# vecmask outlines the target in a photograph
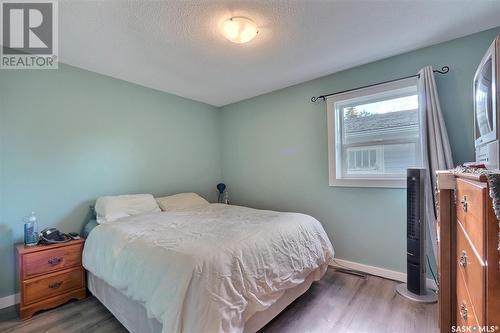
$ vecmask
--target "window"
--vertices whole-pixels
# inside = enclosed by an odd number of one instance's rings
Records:
[[[328,114],[330,186],[371,187],[406,187],[406,168],[420,165],[420,147],[417,78],[409,78],[331,96],[327,101]]]

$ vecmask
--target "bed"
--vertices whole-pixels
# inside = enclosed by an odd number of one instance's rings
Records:
[[[83,264],[88,273],[88,288],[102,302],[130,332],[256,332],[322,277],[334,255],[333,247],[320,223],[310,216],[296,213],[284,213],[218,204],[210,204],[198,208],[179,212],[151,212],[120,218],[113,222],[99,225],[91,231],[86,241],[83,256]]]

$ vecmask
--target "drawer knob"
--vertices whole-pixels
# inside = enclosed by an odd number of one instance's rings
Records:
[[[57,282],[55,282],[48,285],[49,288],[52,289],[57,289],[61,286],[63,282],[61,281]]]
[[[461,201],[460,202],[462,206],[462,209],[465,211],[463,212],[467,212],[468,206],[467,196],[464,195]]]
[[[55,257],[50,259],[49,258],[48,263],[49,265],[53,265],[53,266],[58,264],[62,261],[62,257]]]
[[[467,305],[464,303],[463,302],[460,306],[460,314],[461,318],[465,321],[467,321],[468,317],[468,312]]]
[[[465,250],[462,250],[459,261],[460,266],[466,268],[468,263],[468,258],[467,254]]]

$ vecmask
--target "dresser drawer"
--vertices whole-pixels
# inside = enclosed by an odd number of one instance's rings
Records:
[[[484,316],[485,312],[484,308],[485,304],[485,296],[484,291],[486,282],[485,271],[486,271],[484,262],[481,260],[475,252],[466,236],[464,228],[459,221],[457,225],[456,237],[457,241],[456,246],[456,257],[457,261],[456,265],[457,279],[462,279],[467,289],[471,301],[474,307],[477,319],[480,324],[484,324]]]
[[[456,295],[457,299],[456,312],[456,326],[465,326],[469,327],[474,326],[479,326],[479,322],[476,317],[475,312],[474,306],[470,300],[466,286],[463,278],[461,273],[457,271],[456,282]]]
[[[81,265],[81,256],[83,243],[72,245],[30,253],[23,255],[22,263],[23,267],[23,279],[30,278],[39,275]]]
[[[461,222],[473,245],[475,247],[481,258],[485,259],[485,218],[486,208],[487,188],[486,184],[462,179],[457,179],[456,186],[456,198],[457,202],[456,207],[456,211],[457,219]]]
[[[81,288],[84,286],[84,275],[83,268],[79,267],[72,269],[63,271],[59,273],[55,273],[32,279],[23,282],[23,304],[27,305],[38,301],[62,294],[69,291]]]

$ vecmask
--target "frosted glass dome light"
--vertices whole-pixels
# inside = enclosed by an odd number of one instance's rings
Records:
[[[229,41],[240,44],[249,42],[251,40],[258,34],[258,28],[255,22],[248,18],[244,17],[233,17],[223,22],[222,29],[223,34]]]

